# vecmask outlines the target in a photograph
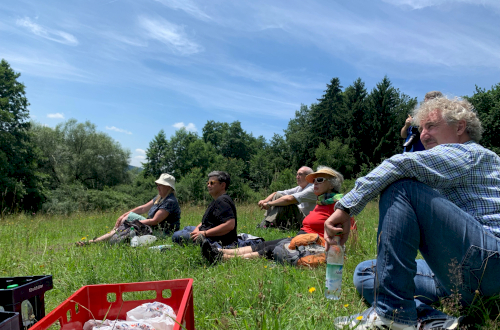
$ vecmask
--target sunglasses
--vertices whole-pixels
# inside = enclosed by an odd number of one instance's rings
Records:
[[[207,185],[215,185],[213,184],[220,182],[216,180],[214,181],[210,180],[212,181],[207,181]]]
[[[316,177],[318,178],[314,178],[313,182],[316,183],[322,183],[327,180],[326,178],[322,177]]]

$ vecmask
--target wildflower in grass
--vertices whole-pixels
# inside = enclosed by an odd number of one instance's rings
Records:
[[[82,237],[81,240],[85,240],[86,238],[87,237]]]
[[[363,319],[363,315],[362,317],[361,315],[357,317],[356,320],[362,320]]]
[[[312,293],[317,290],[313,287],[312,287],[310,288],[309,289],[309,293]]]
[[[350,304],[345,304],[344,306],[346,309],[349,305]]]
[[[267,266],[264,266],[264,268],[267,268]]]

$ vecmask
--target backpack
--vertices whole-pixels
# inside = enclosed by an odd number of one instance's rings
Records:
[[[241,247],[249,246],[253,246],[265,241],[264,238],[245,233],[241,233],[237,235],[237,242],[235,242],[231,244],[226,246],[222,246],[219,242],[215,242],[211,241],[209,237],[207,238],[212,246],[221,249],[219,248],[233,249]]]
[[[128,242],[130,239],[130,234],[131,228],[134,228],[137,236],[148,235],[152,235],[152,230],[150,226],[144,224],[138,220],[131,221],[125,221],[118,227],[113,235],[109,240],[109,244],[114,244],[124,242]]]
[[[314,268],[321,264],[326,263],[325,244],[325,240],[318,234],[302,234],[290,239],[286,239],[280,242],[278,246],[274,249],[273,254],[275,260],[282,263],[287,263],[301,267]]]

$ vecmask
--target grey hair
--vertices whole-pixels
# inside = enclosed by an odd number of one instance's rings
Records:
[[[343,175],[339,172],[327,166],[319,165],[316,170],[317,171],[321,170],[322,169],[326,169],[334,172],[336,176],[332,177],[328,177],[327,180],[331,185],[333,190],[338,193],[340,193],[342,185],[344,181],[344,179]]]
[[[443,96],[442,92],[438,91],[431,91],[427,93],[426,92],[424,99],[425,101],[429,101],[429,100],[441,97],[443,97]]]
[[[217,180],[221,183],[225,183],[225,190],[227,190],[229,186],[231,181],[229,173],[228,173],[224,171],[213,171],[208,174],[208,178],[213,177],[217,177]]]
[[[418,126],[420,126],[421,121],[429,116],[429,114],[436,110],[440,110],[443,118],[447,123],[448,125],[455,124],[462,120],[466,120],[466,131],[472,141],[479,142],[482,136],[483,128],[474,108],[470,102],[458,98],[450,99],[443,97],[439,97],[423,103],[419,108],[414,110],[414,123]]]

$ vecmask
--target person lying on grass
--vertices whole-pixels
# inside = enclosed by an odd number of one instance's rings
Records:
[[[333,213],[335,204],[343,195],[339,193],[344,179],[340,173],[326,166],[318,166],[317,171],[306,176],[305,179],[310,183],[314,183],[314,193],[317,197],[316,207],[303,219],[302,226],[297,235],[311,233],[318,234],[323,238],[324,230],[324,223],[329,216]],[[220,250],[212,249],[212,253],[216,254],[213,259],[221,258],[225,260],[235,257],[241,257],[247,259],[262,257],[273,259],[273,251],[282,241],[289,238],[285,238],[263,242],[256,245],[233,249],[222,249]]]
[[[118,218],[113,229],[110,232],[92,240],[76,242],[77,246],[82,246],[88,244],[110,240],[116,233],[127,228],[136,228],[138,237],[141,233],[152,233],[156,230],[162,231],[164,235],[169,235],[180,228],[180,220],[181,212],[179,204],[175,196],[175,180],[174,176],[164,173],[155,181],[158,191],[158,195],[146,204],[137,207],[125,213]],[[148,212],[148,219],[140,215]]]

